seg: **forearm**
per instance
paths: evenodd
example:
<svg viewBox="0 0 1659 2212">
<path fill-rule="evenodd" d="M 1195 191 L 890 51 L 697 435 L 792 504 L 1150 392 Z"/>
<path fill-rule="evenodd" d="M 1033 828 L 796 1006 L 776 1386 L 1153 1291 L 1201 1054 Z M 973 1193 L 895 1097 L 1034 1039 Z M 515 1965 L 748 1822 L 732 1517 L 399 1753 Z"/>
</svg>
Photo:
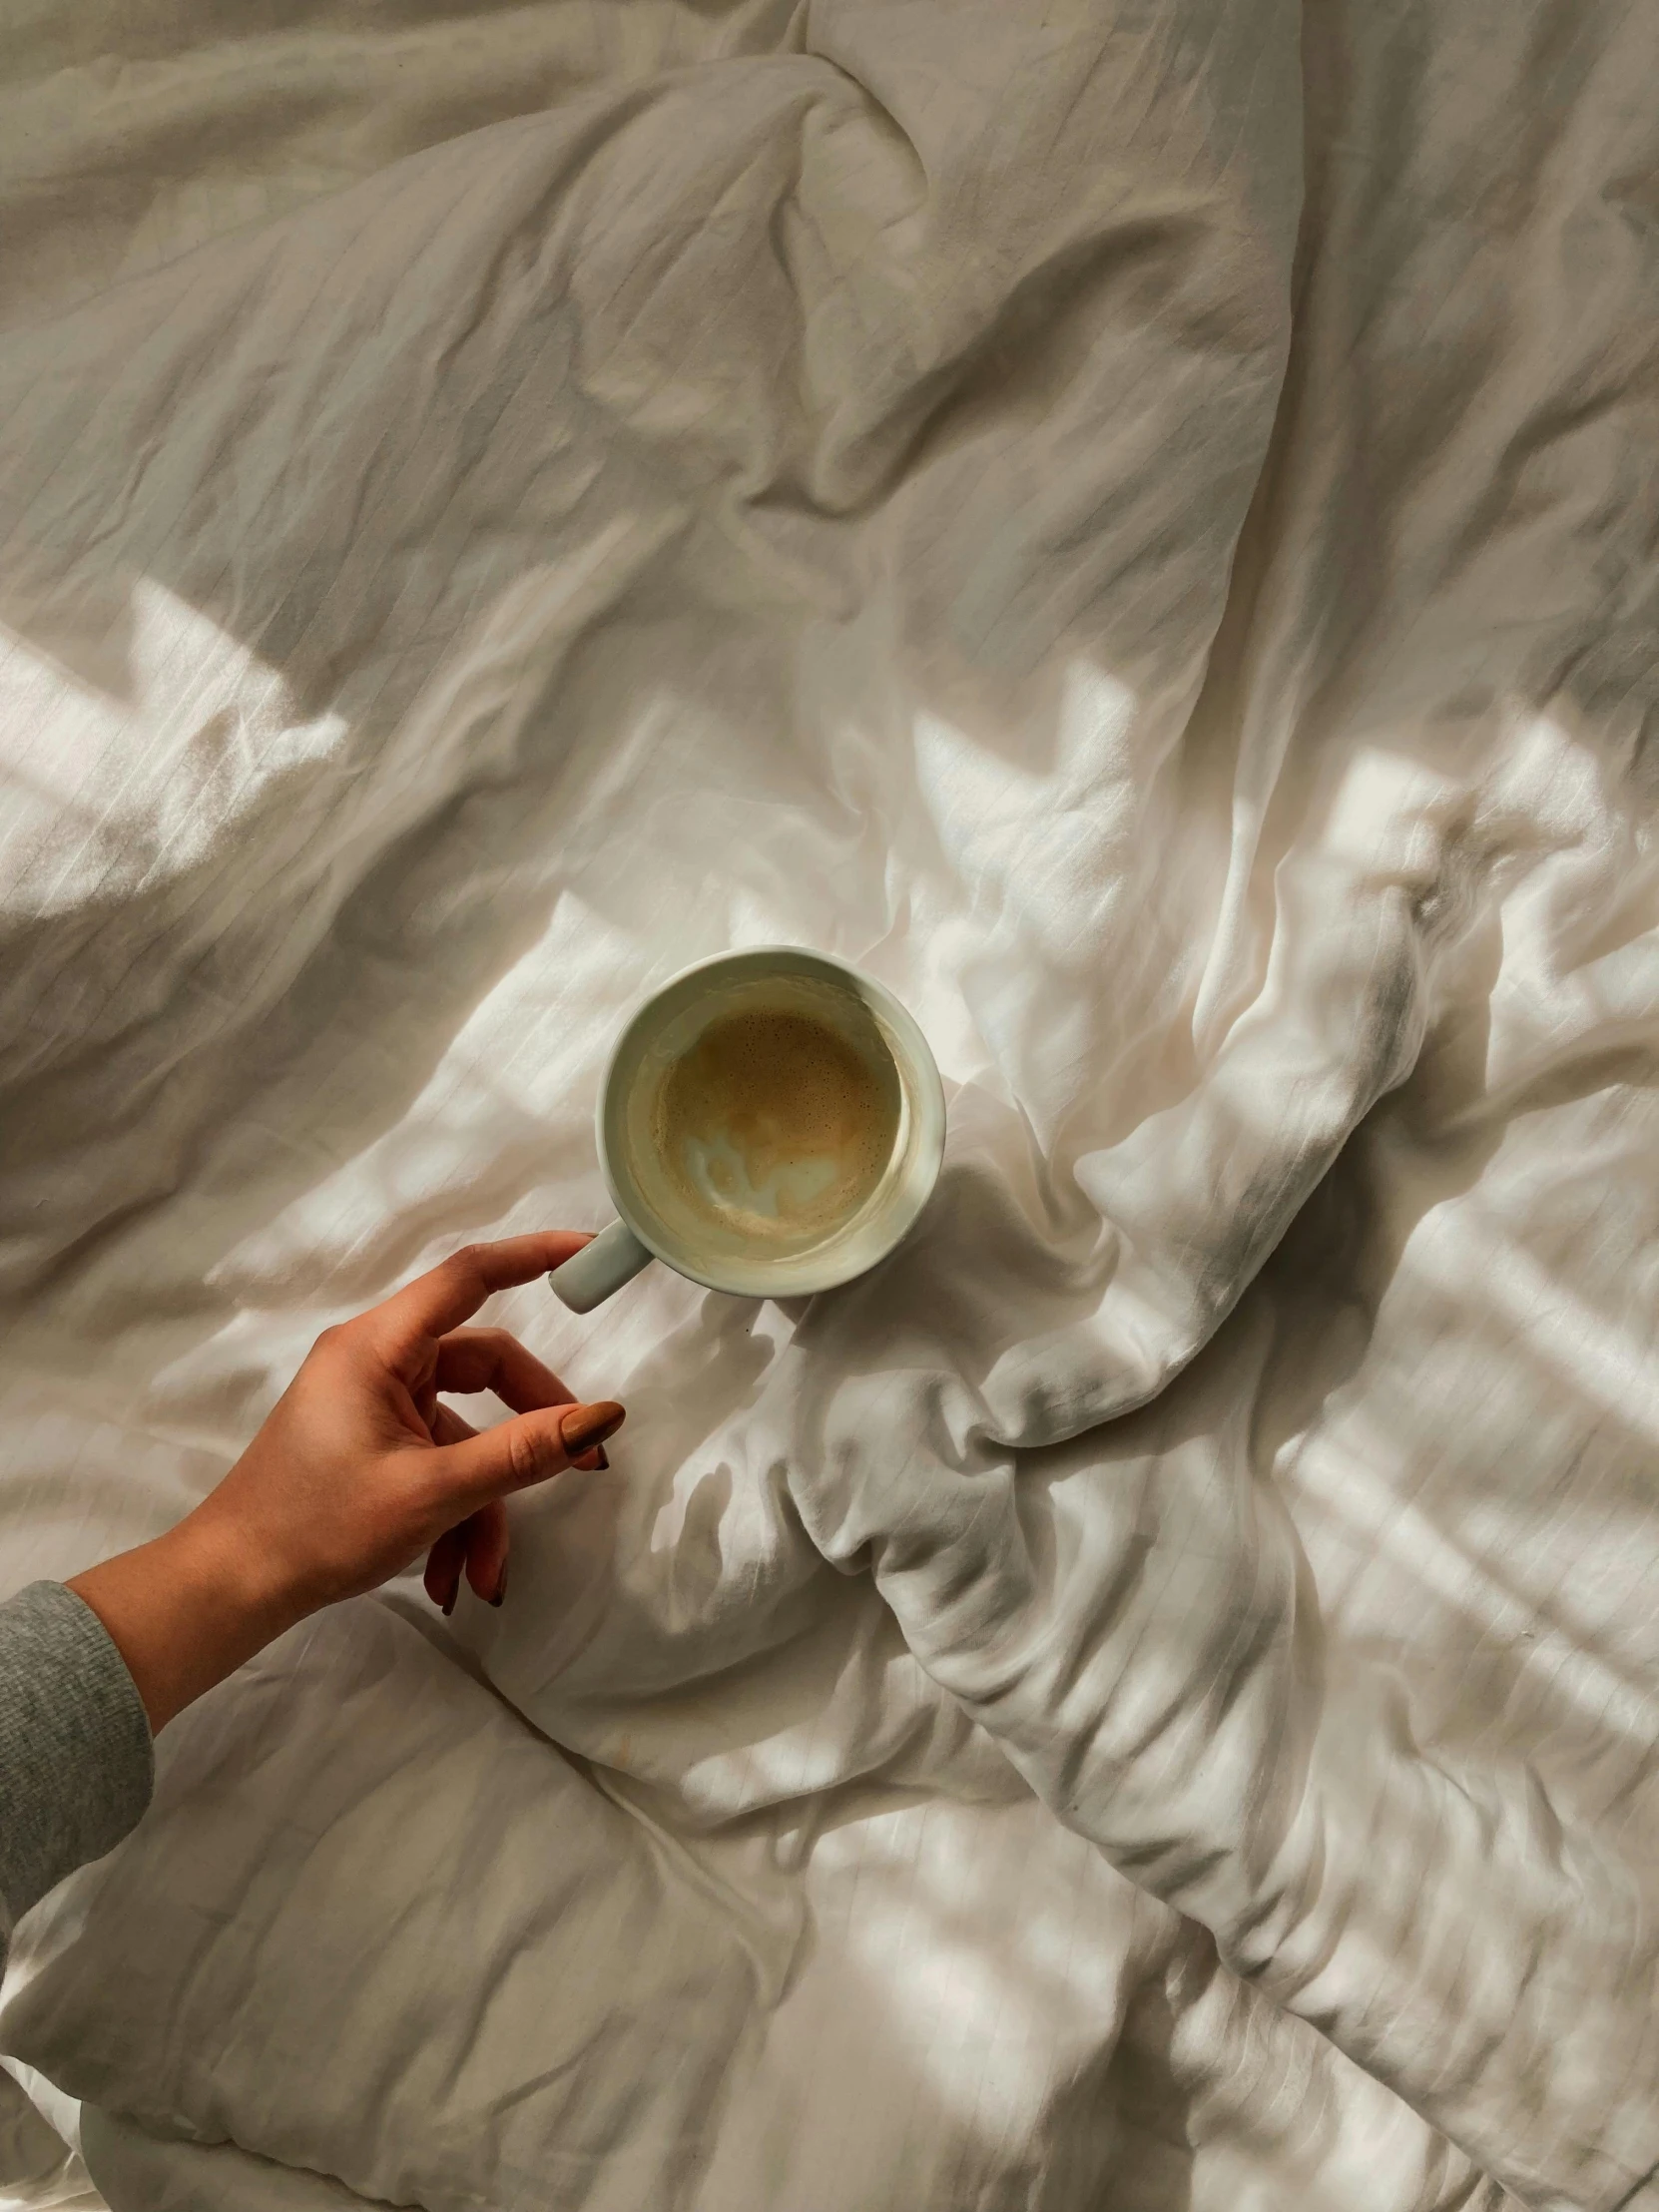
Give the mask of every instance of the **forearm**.
<svg viewBox="0 0 1659 2212">
<path fill-rule="evenodd" d="M 104 1562 L 71 1579 L 68 1586 L 98 1617 L 136 1684 L 153 1733 L 300 1618 L 304 1609 L 274 1583 L 262 1584 L 258 1561 L 199 1511 L 159 1538 Z"/>
</svg>

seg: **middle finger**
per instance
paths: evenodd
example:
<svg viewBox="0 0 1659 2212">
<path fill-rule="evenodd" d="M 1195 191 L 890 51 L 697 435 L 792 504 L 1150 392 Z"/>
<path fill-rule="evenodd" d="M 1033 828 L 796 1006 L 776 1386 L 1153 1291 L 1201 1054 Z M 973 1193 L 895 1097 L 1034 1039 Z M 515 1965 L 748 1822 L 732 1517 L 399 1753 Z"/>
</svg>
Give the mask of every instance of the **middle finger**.
<svg viewBox="0 0 1659 2212">
<path fill-rule="evenodd" d="M 505 1330 L 482 1328 L 456 1330 L 439 1339 L 433 1388 L 465 1394 L 491 1390 L 515 1411 L 522 1412 L 575 1402 L 574 1394 L 559 1378 Z"/>
</svg>

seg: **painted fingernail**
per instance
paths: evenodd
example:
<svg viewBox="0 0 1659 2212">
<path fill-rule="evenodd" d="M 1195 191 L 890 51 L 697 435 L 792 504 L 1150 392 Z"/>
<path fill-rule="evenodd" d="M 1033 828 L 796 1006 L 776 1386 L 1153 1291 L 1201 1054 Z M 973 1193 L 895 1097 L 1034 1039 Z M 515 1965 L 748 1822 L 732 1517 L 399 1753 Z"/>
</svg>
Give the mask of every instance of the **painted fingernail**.
<svg viewBox="0 0 1659 2212">
<path fill-rule="evenodd" d="M 508 1563 L 504 1561 L 501 1568 L 495 1592 L 489 1601 L 492 1606 L 499 1608 L 503 1605 L 507 1591 Z"/>
<path fill-rule="evenodd" d="M 602 1447 L 597 1447 L 592 1455 L 591 1464 L 595 1471 L 608 1471 L 610 1464 L 608 1455 Z"/>
<path fill-rule="evenodd" d="M 458 1585 L 451 1589 L 441 1608 L 443 1616 L 447 1618 L 453 1614 L 458 1594 Z"/>
<path fill-rule="evenodd" d="M 560 1421 L 560 1432 L 568 1456 L 574 1459 L 600 1445 L 621 1426 L 626 1416 L 624 1406 L 613 1401 L 601 1401 L 572 1408 Z"/>
</svg>

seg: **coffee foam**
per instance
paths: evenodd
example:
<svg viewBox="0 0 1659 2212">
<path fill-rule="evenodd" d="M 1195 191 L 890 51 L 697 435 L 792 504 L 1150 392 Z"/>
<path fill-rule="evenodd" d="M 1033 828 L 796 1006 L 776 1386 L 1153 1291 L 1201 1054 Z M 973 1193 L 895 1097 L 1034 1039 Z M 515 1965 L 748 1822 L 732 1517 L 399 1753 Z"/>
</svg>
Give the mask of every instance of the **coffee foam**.
<svg viewBox="0 0 1659 2212">
<path fill-rule="evenodd" d="M 880 1062 L 828 1019 L 777 1005 L 753 1006 L 715 1016 L 667 1069 L 657 1091 L 652 1119 L 657 1153 L 681 1203 L 711 1224 L 758 1242 L 800 1244 L 833 1232 L 853 1216 L 877 1187 L 893 1153 L 899 1118 L 896 1078 L 883 1048 Z"/>
</svg>

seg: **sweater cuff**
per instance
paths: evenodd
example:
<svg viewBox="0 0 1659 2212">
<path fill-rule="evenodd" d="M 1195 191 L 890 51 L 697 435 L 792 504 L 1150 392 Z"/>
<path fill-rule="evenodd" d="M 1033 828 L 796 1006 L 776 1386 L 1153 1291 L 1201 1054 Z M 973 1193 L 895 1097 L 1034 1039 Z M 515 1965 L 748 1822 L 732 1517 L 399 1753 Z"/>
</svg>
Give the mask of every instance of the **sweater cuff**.
<svg viewBox="0 0 1659 2212">
<path fill-rule="evenodd" d="M 42 1580 L 0 1606 L 0 1947 L 6 1923 L 14 1922 L 78 1866 L 105 1855 L 134 1828 L 149 1804 L 154 1782 L 153 1743 L 142 1699 L 117 1649 L 92 1609 L 64 1585 Z"/>
</svg>

